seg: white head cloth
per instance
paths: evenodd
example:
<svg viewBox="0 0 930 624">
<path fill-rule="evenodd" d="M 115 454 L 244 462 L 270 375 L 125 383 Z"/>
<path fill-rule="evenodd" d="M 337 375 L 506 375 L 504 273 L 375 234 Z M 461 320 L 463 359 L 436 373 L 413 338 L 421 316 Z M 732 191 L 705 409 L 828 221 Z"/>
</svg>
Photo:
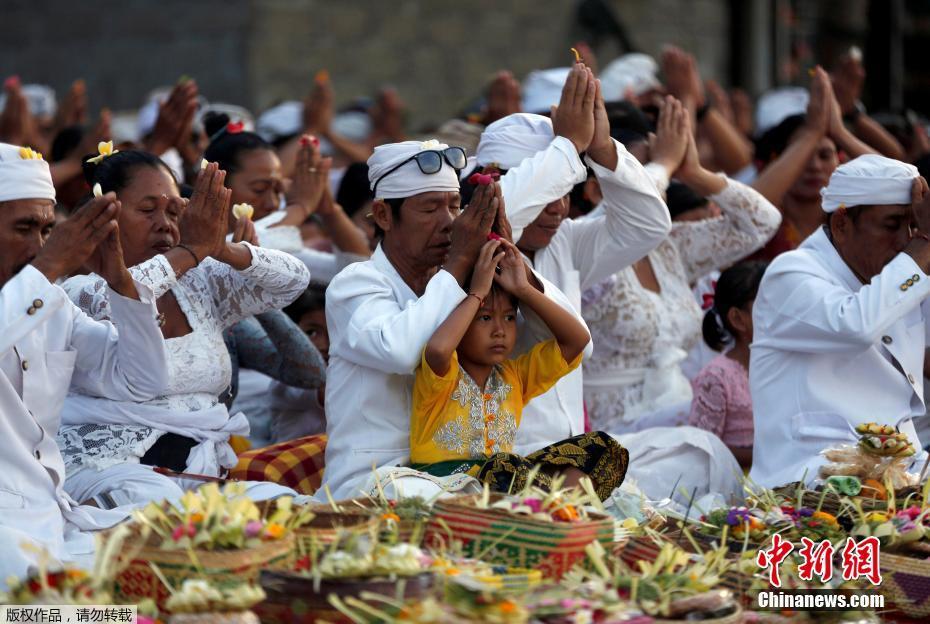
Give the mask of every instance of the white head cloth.
<svg viewBox="0 0 930 624">
<path fill-rule="evenodd" d="M 809 100 L 809 93 L 804 87 L 783 87 L 766 92 L 759 98 L 756 109 L 756 127 L 755 132 L 757 136 L 778 125 L 788 117 L 800 114 L 805 114 Z"/>
<path fill-rule="evenodd" d="M 282 137 L 291 136 L 300 132 L 303 127 L 302 117 L 303 113 L 303 103 L 299 101 L 285 101 L 265 111 L 259 115 L 256 125 L 256 132 L 267 141 L 272 142 Z"/>
<path fill-rule="evenodd" d="M 628 89 L 637 97 L 662 85 L 657 78 L 658 70 L 658 64 L 651 56 L 641 53 L 629 53 L 615 59 L 600 73 L 602 95 L 605 101 L 620 101 L 625 99 Z"/>
<path fill-rule="evenodd" d="M 413 159 L 379 180 L 381 176 L 400 163 L 425 150 L 435 150 L 442 151 L 450 146 L 435 140 L 422 141 L 407 141 L 378 146 L 367 162 L 369 168 L 368 175 L 371 189 L 374 191 L 375 182 L 378 181 L 376 196 L 379 199 L 404 198 L 427 192 L 436 191 L 460 192 L 458 173 L 443 159 L 441 168 L 436 174 L 423 174 L 417 164 Z"/>
<path fill-rule="evenodd" d="M 46 199 L 55 200 L 55 191 L 47 162 L 37 158 L 32 159 L 24 158 L 21 152 L 21 147 L 0 142 L 0 202 L 24 199 Z"/>
<path fill-rule="evenodd" d="M 481 135 L 476 155 L 478 164 L 483 167 L 495 163 L 501 169 L 508 170 L 514 168 L 524 160 L 547 148 L 554 138 L 552 123 L 549 118 L 529 113 L 514 113 L 490 124 Z"/>
<path fill-rule="evenodd" d="M 36 117 L 43 118 L 50 118 L 55 116 L 58 108 L 55 92 L 51 87 L 39 84 L 25 84 L 21 86 L 21 91 L 27 101 L 30 113 Z M 6 100 L 6 94 L 0 94 L 0 112 L 5 108 Z"/>
<path fill-rule="evenodd" d="M 862 205 L 897 205 L 910 204 L 913 182 L 919 174 L 915 166 L 875 154 L 867 154 L 856 158 L 838 167 L 831 176 L 827 187 L 821 189 L 822 209 L 829 214 L 842 207 L 850 207 Z"/>
<path fill-rule="evenodd" d="M 530 72 L 524 80 L 521 88 L 522 94 L 522 110 L 532 113 L 550 113 L 550 107 L 559 103 L 562 90 L 571 68 L 563 67 Z"/>
</svg>

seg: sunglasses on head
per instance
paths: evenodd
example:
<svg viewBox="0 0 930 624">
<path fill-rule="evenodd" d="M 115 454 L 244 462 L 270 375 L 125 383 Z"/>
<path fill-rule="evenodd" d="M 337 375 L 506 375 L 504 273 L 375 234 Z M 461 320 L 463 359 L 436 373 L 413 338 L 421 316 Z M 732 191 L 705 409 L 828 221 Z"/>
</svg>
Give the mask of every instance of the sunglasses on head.
<svg viewBox="0 0 930 624">
<path fill-rule="evenodd" d="M 428 175 L 438 173 L 442 167 L 443 160 L 454 169 L 459 171 L 465 168 L 467 164 L 466 152 L 460 147 L 449 147 L 443 150 L 427 150 L 421 151 L 406 159 L 390 169 L 379 177 L 374 183 L 373 194 L 377 197 L 377 187 L 381 180 L 411 161 L 416 161 L 421 172 Z"/>
</svg>

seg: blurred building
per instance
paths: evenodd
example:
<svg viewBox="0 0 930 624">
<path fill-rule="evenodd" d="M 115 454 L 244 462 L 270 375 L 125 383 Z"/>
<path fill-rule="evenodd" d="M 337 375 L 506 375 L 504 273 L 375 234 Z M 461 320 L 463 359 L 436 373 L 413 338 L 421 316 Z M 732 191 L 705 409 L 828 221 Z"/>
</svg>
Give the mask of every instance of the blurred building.
<svg viewBox="0 0 930 624">
<path fill-rule="evenodd" d="M 895 105 L 904 99 L 927 105 L 929 73 L 918 65 L 919 43 L 928 34 L 928 2 L 895 0 L 581 0 L 301 0 L 101 0 L 0 0 L 0 77 L 16 73 L 25 81 L 51 84 L 61 95 L 74 78 L 85 78 L 94 109 L 104 103 L 116 109 L 138 108 L 151 89 L 174 83 L 182 74 L 195 77 L 207 99 L 239 103 L 257 112 L 283 99 L 302 98 L 318 69 L 329 70 L 341 105 L 391 84 L 399 90 L 417 123 L 435 124 L 471 106 L 490 76 L 500 68 L 509 68 L 520 78 L 532 69 L 569 65 L 569 47 L 582 38 L 592 42 L 602 65 L 624 51 L 638 50 L 657 55 L 666 41 L 696 53 L 703 74 L 727 85 L 742 85 L 754 95 L 775 84 L 805 81 L 806 67 L 855 43 L 863 48 L 870 73 L 868 106 Z"/>
</svg>

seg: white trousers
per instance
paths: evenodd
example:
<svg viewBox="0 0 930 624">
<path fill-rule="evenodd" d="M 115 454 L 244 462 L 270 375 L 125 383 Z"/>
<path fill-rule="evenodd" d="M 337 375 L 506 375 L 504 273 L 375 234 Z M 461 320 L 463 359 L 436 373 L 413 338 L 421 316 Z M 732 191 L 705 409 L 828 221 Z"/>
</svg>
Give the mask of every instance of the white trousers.
<svg viewBox="0 0 930 624">
<path fill-rule="evenodd" d="M 133 463 L 126 463 L 99 470 L 92 468 L 83 468 L 67 475 L 64 488 L 74 500 L 81 502 L 95 500 L 103 508 L 129 505 L 138 506 L 165 500 L 176 502 L 186 490 L 194 490 L 205 484 L 201 481 L 189 479 L 175 479 L 154 472 L 149 466 Z M 290 488 L 270 482 L 246 481 L 246 496 L 255 500 L 269 500 L 282 496 L 298 497 L 298 493 Z"/>
</svg>

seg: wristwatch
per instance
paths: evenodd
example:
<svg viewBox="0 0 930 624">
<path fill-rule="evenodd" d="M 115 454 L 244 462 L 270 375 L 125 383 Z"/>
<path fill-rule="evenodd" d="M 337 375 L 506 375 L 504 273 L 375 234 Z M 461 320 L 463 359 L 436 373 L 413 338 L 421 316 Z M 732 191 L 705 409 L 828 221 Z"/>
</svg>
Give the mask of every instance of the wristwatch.
<svg viewBox="0 0 930 624">
<path fill-rule="evenodd" d="M 843 115 L 843 119 L 844 123 L 851 124 L 855 123 L 858 120 L 859 116 L 866 113 L 866 110 L 862 102 L 857 100 L 852 111 Z"/>
</svg>

